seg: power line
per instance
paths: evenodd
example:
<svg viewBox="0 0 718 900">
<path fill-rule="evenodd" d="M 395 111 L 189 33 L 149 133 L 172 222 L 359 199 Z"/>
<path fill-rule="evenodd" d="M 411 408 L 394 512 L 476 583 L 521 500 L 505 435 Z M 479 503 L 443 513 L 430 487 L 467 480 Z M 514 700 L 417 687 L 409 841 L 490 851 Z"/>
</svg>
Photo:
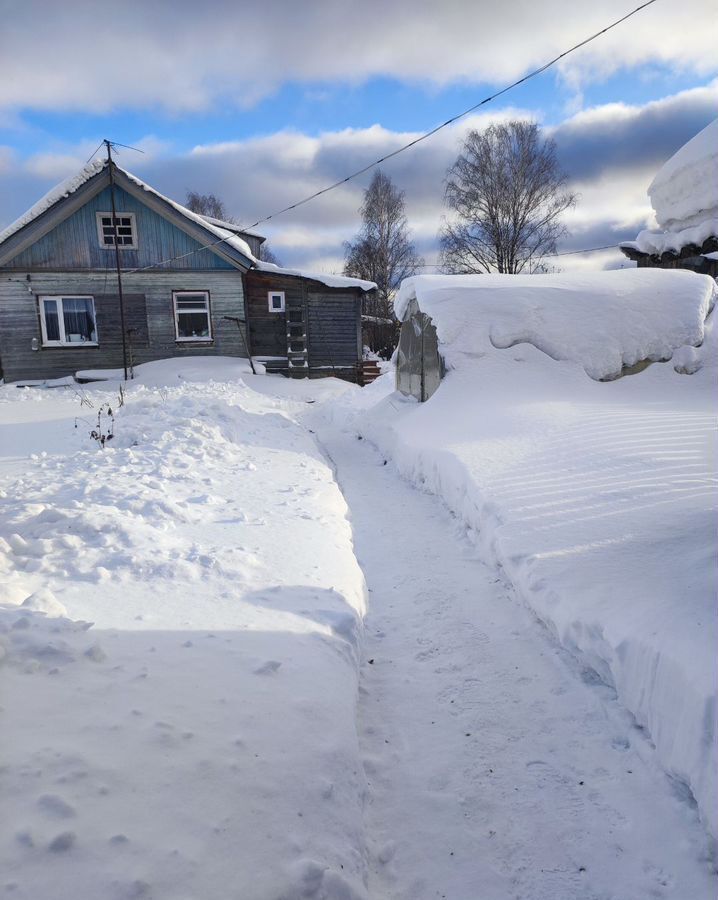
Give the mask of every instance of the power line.
<svg viewBox="0 0 718 900">
<path fill-rule="evenodd" d="M 366 165 L 360 169 L 292 204 L 268 215 L 247 226 L 237 226 L 243 230 L 254 228 L 303 205 L 343 185 L 426 140 L 445 128 L 531 79 L 543 73 L 572 53 L 585 46 L 658 1 L 648 0 L 625 15 L 564 51 L 538 68 L 451 118 L 395 150 Z M 187 253 L 163 260 L 157 263 L 136 269 L 130 271 L 135 272 L 161 266 L 225 242 L 229 238 L 222 238 Z"/>
<path fill-rule="evenodd" d="M 578 249 L 578 250 L 563 251 L 554 253 L 545 253 L 535 259 L 552 258 L 570 255 L 589 253 L 607 250 L 619 250 L 618 245 L 612 244 L 599 247 Z M 441 263 L 425 263 L 418 267 L 421 268 L 426 268 L 439 267 Z"/>
<path fill-rule="evenodd" d="M 554 257 L 563 256 L 586 253 L 608 250 L 618 250 L 619 248 L 616 244 L 599 247 L 582 249 L 576 250 L 564 251 L 551 254 L 543 254 L 547 257 Z"/>
</svg>

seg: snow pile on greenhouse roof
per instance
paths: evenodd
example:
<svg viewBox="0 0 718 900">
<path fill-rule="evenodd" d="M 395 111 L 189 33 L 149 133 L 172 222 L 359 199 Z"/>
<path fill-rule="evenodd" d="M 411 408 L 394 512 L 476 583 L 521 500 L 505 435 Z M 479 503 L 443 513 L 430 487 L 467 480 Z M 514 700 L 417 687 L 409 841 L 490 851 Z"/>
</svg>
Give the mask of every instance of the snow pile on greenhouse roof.
<svg viewBox="0 0 718 900">
<path fill-rule="evenodd" d="M 610 380 L 638 362 L 671 359 L 678 348 L 699 346 L 704 339 L 704 322 L 715 301 L 716 287 L 712 279 L 689 272 L 654 269 L 632 269 L 576 275 L 426 275 L 404 280 L 395 304 L 397 316 L 405 319 L 411 300 L 416 300 L 421 311 L 429 315 L 436 326 L 440 350 L 449 369 L 473 370 L 493 348 L 504 349 L 523 343 L 531 344 L 553 359 L 578 363 L 593 380 Z"/>
</svg>

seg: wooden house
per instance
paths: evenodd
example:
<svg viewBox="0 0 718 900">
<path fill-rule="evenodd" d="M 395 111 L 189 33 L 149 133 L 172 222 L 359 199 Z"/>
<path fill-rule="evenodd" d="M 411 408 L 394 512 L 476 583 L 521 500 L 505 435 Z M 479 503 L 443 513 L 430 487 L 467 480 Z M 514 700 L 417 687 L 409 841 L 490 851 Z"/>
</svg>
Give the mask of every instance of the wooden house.
<svg viewBox="0 0 718 900">
<path fill-rule="evenodd" d="M 375 286 L 358 280 L 277 268 L 258 259 L 262 236 L 200 216 L 171 201 L 128 172 L 105 160 L 93 162 L 55 189 L 0 234 L 0 363 L 5 381 L 57 378 L 87 369 L 120 368 L 158 359 L 190 355 L 255 356 L 266 358 L 272 370 L 296 376 L 331 374 L 358 381 L 361 373 L 361 296 Z M 117 255 L 123 290 L 123 303 L 118 292 Z"/>
</svg>

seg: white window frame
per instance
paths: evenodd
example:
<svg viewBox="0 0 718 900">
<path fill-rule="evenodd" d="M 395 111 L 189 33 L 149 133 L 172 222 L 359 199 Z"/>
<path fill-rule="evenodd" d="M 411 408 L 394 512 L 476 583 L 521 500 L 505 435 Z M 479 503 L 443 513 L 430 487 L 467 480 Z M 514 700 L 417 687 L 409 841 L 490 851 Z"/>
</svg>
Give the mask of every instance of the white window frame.
<svg viewBox="0 0 718 900">
<path fill-rule="evenodd" d="M 68 294 L 64 295 L 38 295 L 42 343 L 43 347 L 69 347 L 73 348 L 88 347 L 97 347 L 99 343 L 97 320 L 94 296 L 90 295 Z M 96 341 L 69 341 L 65 331 L 64 316 L 61 302 L 65 299 L 73 299 L 90 300 L 92 304 L 92 313 L 95 326 Z M 58 327 L 60 335 L 60 340 L 49 340 L 47 336 L 44 301 L 51 300 L 58 302 Z"/>
<path fill-rule="evenodd" d="M 172 295 L 173 299 L 173 304 L 175 328 L 175 342 L 194 343 L 202 342 L 209 343 L 213 341 L 210 297 L 209 291 L 195 290 L 187 290 L 183 291 L 173 291 Z M 182 311 L 178 311 L 176 300 L 198 295 L 204 296 L 205 310 L 195 310 L 198 311 L 205 311 L 207 315 L 208 327 L 208 336 L 197 336 L 181 337 L 179 334 L 179 315 L 189 310 Z"/>
<path fill-rule="evenodd" d="M 285 291 L 268 291 L 268 306 L 269 312 L 276 313 L 280 313 L 285 312 Z M 275 307 L 272 302 L 274 297 L 280 297 L 281 307 Z"/>
<path fill-rule="evenodd" d="M 118 245 L 120 250 L 134 250 L 138 249 L 138 243 L 136 223 L 136 218 L 134 213 L 117 210 L 115 214 L 115 218 L 128 218 L 131 220 L 132 238 L 132 244 L 125 243 Z M 107 217 L 112 218 L 112 212 L 96 212 L 96 220 L 99 244 L 102 249 L 111 250 L 115 249 L 114 239 L 112 244 L 105 244 L 102 219 Z"/>
</svg>

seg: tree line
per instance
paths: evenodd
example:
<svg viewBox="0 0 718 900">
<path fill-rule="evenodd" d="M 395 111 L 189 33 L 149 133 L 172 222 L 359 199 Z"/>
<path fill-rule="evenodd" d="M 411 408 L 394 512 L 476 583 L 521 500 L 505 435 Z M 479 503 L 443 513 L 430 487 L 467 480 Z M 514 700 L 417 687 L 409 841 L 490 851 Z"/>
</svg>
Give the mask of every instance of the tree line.
<svg viewBox="0 0 718 900">
<path fill-rule="evenodd" d="M 467 133 L 456 161 L 447 171 L 444 198 L 448 213 L 439 231 L 440 268 L 444 273 L 465 274 L 501 273 L 514 275 L 524 271 L 546 271 L 541 258 L 556 252 L 558 240 L 568 232 L 560 219 L 563 213 L 575 204 L 577 196 L 568 189 L 566 174 L 560 170 L 554 141 L 541 136 L 537 123 L 517 120 L 492 125 L 482 132 L 472 130 Z M 359 211 L 363 222 L 355 241 L 345 242 L 344 274 L 376 282 L 378 289 L 375 297 L 366 298 L 364 312 L 365 343 L 381 355 L 389 355 L 396 343 L 398 324 L 394 319 L 392 301 L 402 279 L 420 273 L 425 264 L 411 241 L 405 210 L 405 196 L 382 171 L 376 171 L 366 191 Z"/>
</svg>

